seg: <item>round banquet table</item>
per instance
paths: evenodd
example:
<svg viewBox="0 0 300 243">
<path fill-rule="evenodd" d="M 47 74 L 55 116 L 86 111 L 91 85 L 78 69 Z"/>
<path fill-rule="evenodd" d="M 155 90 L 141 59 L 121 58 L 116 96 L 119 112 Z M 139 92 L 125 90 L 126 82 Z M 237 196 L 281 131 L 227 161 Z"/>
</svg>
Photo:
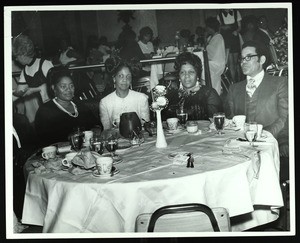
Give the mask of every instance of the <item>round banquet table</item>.
<svg viewBox="0 0 300 243">
<path fill-rule="evenodd" d="M 40 156 L 32 155 L 27 161 L 24 168 L 26 172 L 27 180 L 22 219 L 22 223 L 43 226 L 43 233 L 85 233 L 134 232 L 136 216 L 143 213 L 152 213 L 161 206 L 186 203 L 201 203 L 213 207 L 223 207 L 227 209 L 232 221 L 232 231 L 241 231 L 276 220 L 278 216 L 278 208 L 284 206 L 279 181 L 279 155 L 277 142 L 271 134 L 264 130 L 262 142 L 256 142 L 257 147 L 251 147 L 248 142 L 237 142 L 241 151 L 234 153 L 223 153 L 224 144 L 239 137 L 244 137 L 243 132 L 225 128 L 223 136 L 217 135 L 215 131 L 209 128 L 209 121 L 198 121 L 198 127 L 202 131 L 192 135 L 183 130 L 173 132 L 165 130 L 166 140 L 168 144 L 167 148 L 159 149 L 155 147 L 156 136 L 150 137 L 145 134 L 145 142 L 140 145 L 117 151 L 124 161 L 114 166 L 121 172 L 111 177 L 107 178 L 94 177 L 91 170 L 83 174 L 74 175 L 64 169 L 48 170 L 44 173 L 38 173 L 31 164 L 38 161 L 43 164 Z M 194 168 L 187 168 L 185 163 L 178 163 L 170 154 L 178 154 L 182 152 L 192 152 L 194 157 Z"/>
</svg>

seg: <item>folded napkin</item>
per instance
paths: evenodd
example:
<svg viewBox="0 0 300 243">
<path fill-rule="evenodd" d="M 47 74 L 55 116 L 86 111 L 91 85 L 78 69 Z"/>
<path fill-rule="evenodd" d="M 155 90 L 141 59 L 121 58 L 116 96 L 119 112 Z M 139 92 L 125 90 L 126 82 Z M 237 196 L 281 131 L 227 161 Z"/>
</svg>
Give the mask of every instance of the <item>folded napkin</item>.
<svg viewBox="0 0 300 243">
<path fill-rule="evenodd" d="M 34 172 L 37 174 L 43 174 L 48 172 L 51 171 L 44 166 L 42 165 L 34 169 Z"/>
<path fill-rule="evenodd" d="M 234 139 L 230 139 L 226 141 L 224 146 L 223 147 L 223 152 L 228 153 L 234 153 L 242 151 L 241 150 L 241 146 L 240 148 L 239 142 Z"/>
<path fill-rule="evenodd" d="M 63 146 L 58 146 L 58 153 L 66 153 L 71 151 L 71 145 L 67 145 Z"/>
<path fill-rule="evenodd" d="M 69 174 L 70 173 L 74 175 L 79 175 L 87 173 L 88 173 L 92 172 L 90 170 L 82 169 L 79 167 L 74 166 L 74 167 L 69 168 L 68 172 L 69 170 Z"/>
</svg>

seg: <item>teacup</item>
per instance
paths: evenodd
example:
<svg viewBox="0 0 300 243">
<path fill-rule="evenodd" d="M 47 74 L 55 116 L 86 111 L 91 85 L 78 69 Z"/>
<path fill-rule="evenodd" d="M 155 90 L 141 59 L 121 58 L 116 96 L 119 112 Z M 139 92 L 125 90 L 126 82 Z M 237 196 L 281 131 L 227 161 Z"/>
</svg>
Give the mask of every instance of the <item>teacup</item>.
<svg viewBox="0 0 300 243">
<path fill-rule="evenodd" d="M 96 158 L 96 167 L 100 175 L 110 175 L 112 171 L 113 161 L 112 157 L 108 157 L 103 156 Z"/>
<path fill-rule="evenodd" d="M 232 122 L 237 126 L 235 127 L 242 129 L 240 130 L 244 130 L 244 123 L 245 125 L 246 116 L 244 115 L 237 115 L 232 118 Z"/>
<path fill-rule="evenodd" d="M 165 121 L 167 121 L 167 124 L 170 130 L 176 130 L 178 127 L 178 120 L 179 122 L 178 118 L 169 118 Z"/>
<path fill-rule="evenodd" d="M 77 154 L 77 152 L 71 152 L 67 154 L 66 154 L 64 159 L 62 160 L 62 164 L 67 167 L 71 167 L 72 165 L 72 160 Z"/>
<path fill-rule="evenodd" d="M 57 147 L 55 146 L 47 146 L 49 147 L 44 147 L 42 150 L 42 157 L 47 160 L 56 158 L 57 151 Z"/>
<path fill-rule="evenodd" d="M 90 140 L 93 136 L 93 131 L 84 131 L 84 145 L 87 147 L 91 146 L 90 145 Z"/>
</svg>

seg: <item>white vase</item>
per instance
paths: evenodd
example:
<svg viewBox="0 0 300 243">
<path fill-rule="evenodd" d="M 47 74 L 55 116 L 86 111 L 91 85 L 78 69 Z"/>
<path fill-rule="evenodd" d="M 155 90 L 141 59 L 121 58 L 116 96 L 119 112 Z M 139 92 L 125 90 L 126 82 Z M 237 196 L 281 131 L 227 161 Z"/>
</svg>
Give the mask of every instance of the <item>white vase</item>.
<svg viewBox="0 0 300 243">
<path fill-rule="evenodd" d="M 162 124 L 161 115 L 161 110 L 156 110 L 157 126 L 157 136 L 156 147 L 159 148 L 163 148 L 167 147 L 167 143 L 165 137 Z"/>
</svg>

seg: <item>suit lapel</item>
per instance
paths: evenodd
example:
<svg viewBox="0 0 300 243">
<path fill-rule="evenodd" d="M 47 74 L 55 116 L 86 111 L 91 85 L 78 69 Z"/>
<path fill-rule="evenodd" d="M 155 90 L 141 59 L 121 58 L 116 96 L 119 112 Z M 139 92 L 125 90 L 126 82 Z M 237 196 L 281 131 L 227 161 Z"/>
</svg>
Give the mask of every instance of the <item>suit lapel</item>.
<svg viewBox="0 0 300 243">
<path fill-rule="evenodd" d="M 269 85 L 271 85 L 269 81 L 270 81 L 269 76 L 265 73 L 264 77 L 257 91 L 258 91 L 257 104 L 255 116 L 256 117 L 264 110 L 266 101 L 267 101 L 267 97 L 269 97 L 269 94 L 268 94 L 271 89 Z"/>
<path fill-rule="evenodd" d="M 236 113 L 237 114 L 246 114 L 246 81 L 242 81 L 239 86 L 239 89 L 237 93 L 237 105 L 238 109 Z"/>
</svg>

